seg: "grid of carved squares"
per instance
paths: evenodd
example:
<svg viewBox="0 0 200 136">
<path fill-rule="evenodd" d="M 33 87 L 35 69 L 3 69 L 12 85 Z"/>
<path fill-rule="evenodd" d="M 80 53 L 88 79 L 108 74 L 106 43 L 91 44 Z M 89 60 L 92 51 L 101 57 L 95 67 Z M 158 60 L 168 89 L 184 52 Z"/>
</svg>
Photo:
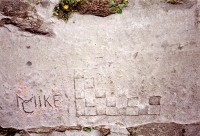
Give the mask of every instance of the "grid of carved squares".
<svg viewBox="0 0 200 136">
<path fill-rule="evenodd" d="M 129 116 L 150 115 L 159 115 L 160 113 L 160 96 L 153 96 L 149 98 L 149 104 L 143 107 L 139 106 L 139 97 L 136 97 L 128 98 L 125 96 L 118 97 L 109 95 L 107 95 L 108 90 L 104 89 L 96 89 L 94 83 L 94 78 L 84 78 L 84 76 L 83 72 L 79 71 L 77 72 L 76 70 L 75 75 L 75 90 L 76 104 L 77 116 L 88 116 L 103 115 L 118 116 L 122 115 Z"/>
<path fill-rule="evenodd" d="M 124 97 L 126 96 L 120 97 L 110 96 L 106 97 L 106 90 L 104 89 L 84 89 L 81 93 L 81 95 L 76 93 L 76 102 L 77 112 L 77 116 L 86 116 L 103 115 L 118 116 L 123 115 L 130 116 L 149 115 L 159 115 L 160 113 L 160 97 L 156 96 L 153 96 L 149 98 L 149 104 L 143 107 L 139 107 L 139 97 L 134 97 L 130 98 Z"/>
</svg>

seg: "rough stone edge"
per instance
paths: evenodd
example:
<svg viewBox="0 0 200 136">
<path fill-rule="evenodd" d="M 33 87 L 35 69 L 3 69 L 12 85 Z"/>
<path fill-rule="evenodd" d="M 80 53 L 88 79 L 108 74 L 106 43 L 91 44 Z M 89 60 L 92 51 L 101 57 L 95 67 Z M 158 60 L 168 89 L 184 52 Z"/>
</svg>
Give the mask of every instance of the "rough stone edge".
<svg viewBox="0 0 200 136">
<path fill-rule="evenodd" d="M 82 126 L 65 126 L 47 127 L 40 127 L 36 128 L 22 129 L 13 128 L 9 127 L 10 128 L 4 128 L 0 126 L 0 135 L 3 129 L 4 130 L 7 132 L 11 131 L 16 133 L 23 134 L 28 134 L 32 133 L 39 134 L 50 134 L 54 132 L 62 132 L 60 133 L 67 131 L 84 131 L 84 127 Z M 195 126 L 200 125 L 200 122 L 193 123 L 189 124 L 181 124 L 173 122 L 169 122 L 171 123 L 149 123 L 133 127 L 128 127 L 126 128 L 129 133 L 129 135 L 136 135 L 132 132 L 134 131 L 135 133 L 138 128 L 143 128 L 151 126 L 156 127 L 154 126 L 165 125 L 173 125 L 181 127 L 181 128 L 185 131 L 188 126 Z M 99 131 L 102 135 L 103 136 L 107 136 L 112 133 L 110 129 L 105 127 L 106 126 L 96 126 L 94 127 L 90 127 L 93 128 L 95 130 Z M 186 132 L 182 132 L 184 133 Z"/>
<path fill-rule="evenodd" d="M 62 132 L 60 133 L 67 131 L 81 131 L 83 130 L 84 132 L 84 127 L 80 126 L 64 126 L 48 127 L 41 127 L 37 128 L 21 129 L 14 128 L 8 127 L 10 128 L 4 128 L 0 126 L 0 134 L 4 133 L 2 132 L 7 132 L 7 135 L 11 136 L 12 134 L 13 136 L 17 133 L 24 135 L 25 134 L 35 133 L 36 134 L 50 134 L 54 132 Z M 96 127 L 91 127 L 89 128 L 93 128 L 93 129 L 98 131 L 104 136 L 106 136 L 110 134 L 110 129 L 102 127 L 103 126 L 94 126 Z M 5 133 L 2 135 L 6 135 Z"/>
<path fill-rule="evenodd" d="M 195 126 L 200 125 L 200 122 L 193 123 L 189 124 L 181 124 L 173 122 L 169 122 L 171 123 L 150 123 L 137 126 L 133 127 L 130 127 L 126 128 L 130 135 L 131 136 L 138 136 L 138 130 L 146 128 L 152 128 L 157 127 L 161 125 L 165 125 L 166 128 L 166 124 L 167 125 L 175 126 L 181 130 L 181 135 L 184 136 L 185 136 L 185 133 L 188 133 L 186 131 L 189 126 Z M 170 135 L 165 135 L 168 136 L 172 136 Z M 173 129 L 175 129 L 174 127 Z"/>
</svg>

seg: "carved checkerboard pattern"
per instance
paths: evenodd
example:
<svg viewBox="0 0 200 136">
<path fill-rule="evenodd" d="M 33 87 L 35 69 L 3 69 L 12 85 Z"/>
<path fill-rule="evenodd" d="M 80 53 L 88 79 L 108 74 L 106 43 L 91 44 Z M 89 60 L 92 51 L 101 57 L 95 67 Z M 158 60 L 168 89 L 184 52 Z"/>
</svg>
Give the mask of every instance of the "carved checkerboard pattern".
<svg viewBox="0 0 200 136">
<path fill-rule="evenodd" d="M 113 95 L 108 95 L 110 91 L 108 89 L 104 88 L 96 88 L 94 83 L 99 81 L 94 77 L 85 77 L 84 73 L 84 69 L 76 69 L 74 73 L 74 83 L 75 95 L 76 111 L 76 115 L 79 116 L 99 116 L 103 115 L 112 116 L 129 116 L 150 115 L 160 115 L 160 101 L 161 97 L 159 96 L 149 96 L 148 104 L 144 105 L 141 106 L 140 101 L 140 97 L 117 96 Z"/>
</svg>

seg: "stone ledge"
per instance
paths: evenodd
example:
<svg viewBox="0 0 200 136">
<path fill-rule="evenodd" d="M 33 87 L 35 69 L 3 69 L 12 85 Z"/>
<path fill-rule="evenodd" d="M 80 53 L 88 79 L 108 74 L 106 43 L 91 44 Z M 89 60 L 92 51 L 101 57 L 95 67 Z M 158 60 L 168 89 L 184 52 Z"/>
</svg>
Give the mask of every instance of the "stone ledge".
<svg viewBox="0 0 200 136">
<path fill-rule="evenodd" d="M 152 134 L 156 136 L 158 135 L 173 136 L 184 136 L 195 135 L 195 136 L 199 135 L 200 129 L 200 123 L 184 124 L 179 124 L 172 122 L 170 123 L 152 123 L 139 126 L 135 127 L 128 127 L 127 129 L 130 134 L 130 136 L 138 136 L 142 135 L 145 136 L 152 135 Z M 0 134 L 7 136 L 7 135 L 12 136 L 13 136 L 17 133 L 22 134 L 29 134 L 33 133 L 38 134 L 47 134 L 51 136 L 51 133 L 56 132 L 78 131 L 80 131 L 80 135 L 81 134 L 84 127 L 80 126 L 58 126 L 56 127 L 49 127 L 31 128 L 26 130 L 13 128 L 4 128 L 0 127 Z M 89 127 L 92 128 L 98 131 L 103 135 L 101 136 L 106 136 L 110 134 L 112 134 L 111 130 L 102 126 L 96 126 L 94 127 Z"/>
<path fill-rule="evenodd" d="M 152 134 L 156 136 L 160 135 L 171 136 L 186 136 L 195 135 L 195 136 L 199 135 L 200 129 L 200 125 L 199 123 L 187 124 L 168 123 L 167 123 L 149 123 L 151 124 L 147 124 L 136 127 L 131 127 L 127 128 L 127 129 L 131 136 L 138 136 L 142 135 L 147 136 L 152 135 Z"/>
</svg>

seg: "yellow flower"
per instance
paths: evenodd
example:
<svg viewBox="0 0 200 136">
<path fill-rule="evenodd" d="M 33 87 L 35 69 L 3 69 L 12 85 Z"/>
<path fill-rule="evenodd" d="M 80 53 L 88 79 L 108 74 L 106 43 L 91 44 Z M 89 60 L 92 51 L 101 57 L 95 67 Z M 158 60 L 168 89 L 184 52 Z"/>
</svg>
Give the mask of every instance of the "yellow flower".
<svg viewBox="0 0 200 136">
<path fill-rule="evenodd" d="M 65 10 L 69 9 L 69 5 L 64 5 L 63 7 Z"/>
<path fill-rule="evenodd" d="M 82 0 L 77 0 L 77 2 L 80 2 Z"/>
</svg>

